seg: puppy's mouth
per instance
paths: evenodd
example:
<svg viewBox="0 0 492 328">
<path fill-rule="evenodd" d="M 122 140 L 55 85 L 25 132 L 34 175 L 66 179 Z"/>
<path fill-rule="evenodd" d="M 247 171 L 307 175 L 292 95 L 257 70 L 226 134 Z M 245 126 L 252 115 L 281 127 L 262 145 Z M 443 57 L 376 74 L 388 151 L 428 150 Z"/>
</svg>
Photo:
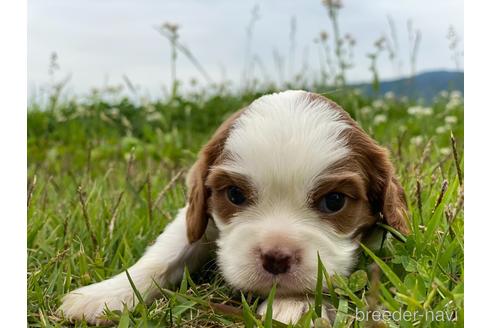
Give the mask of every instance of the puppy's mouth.
<svg viewBox="0 0 492 328">
<path fill-rule="evenodd" d="M 274 285 L 276 286 L 276 294 L 280 296 L 288 296 L 297 295 L 305 292 L 309 289 L 306 285 L 305 286 L 306 282 L 299 278 L 296 272 L 291 272 L 273 275 L 275 274 L 259 271 L 254 280 L 250 285 L 248 289 L 253 292 L 266 296 L 270 293 L 271 290 Z"/>
</svg>

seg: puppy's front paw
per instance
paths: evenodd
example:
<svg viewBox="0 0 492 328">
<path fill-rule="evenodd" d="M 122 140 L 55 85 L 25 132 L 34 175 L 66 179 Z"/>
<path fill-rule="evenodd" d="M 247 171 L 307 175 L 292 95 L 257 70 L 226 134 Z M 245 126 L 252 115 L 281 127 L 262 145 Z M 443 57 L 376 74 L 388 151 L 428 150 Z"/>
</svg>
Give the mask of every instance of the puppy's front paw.
<svg viewBox="0 0 492 328">
<path fill-rule="evenodd" d="M 300 319 L 303 314 L 309 310 L 309 304 L 308 300 L 303 299 L 299 298 L 275 298 L 272 304 L 272 313 L 273 319 L 287 324 L 290 323 L 296 323 Z M 264 301 L 259 307 L 257 313 L 264 318 L 267 308 L 267 301 Z"/>
<path fill-rule="evenodd" d="M 297 298 L 288 297 L 284 298 L 275 298 L 272 304 L 272 317 L 276 320 L 286 324 L 292 323 L 295 324 L 309 309 L 310 305 L 314 306 L 313 302 L 306 298 Z M 322 317 L 328 319 L 332 321 L 333 317 L 334 311 L 332 307 L 326 304 L 322 305 Z M 264 301 L 258 308 L 257 313 L 263 317 L 265 316 L 268 302 Z"/>
<path fill-rule="evenodd" d="M 104 316 L 105 309 L 123 311 L 125 303 L 130 310 L 137 304 L 132 289 L 125 286 L 112 286 L 105 281 L 98 283 L 83 287 L 71 292 L 64 297 L 61 305 L 58 311 L 63 317 L 71 321 L 81 320 L 85 319 L 89 324 L 104 325 L 108 325 L 113 323 Z"/>
</svg>

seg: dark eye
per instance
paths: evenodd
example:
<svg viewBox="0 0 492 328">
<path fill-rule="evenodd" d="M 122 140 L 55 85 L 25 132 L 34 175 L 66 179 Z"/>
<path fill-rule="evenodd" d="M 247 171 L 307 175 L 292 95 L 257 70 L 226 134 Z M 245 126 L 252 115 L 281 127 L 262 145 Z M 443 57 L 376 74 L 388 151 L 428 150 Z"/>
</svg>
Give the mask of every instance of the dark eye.
<svg viewBox="0 0 492 328">
<path fill-rule="evenodd" d="M 327 213 L 333 213 L 337 212 L 343 208 L 345 204 L 346 199 L 344 194 L 335 192 L 332 192 L 327 194 L 323 196 L 318 205 L 318 209 L 322 212 Z"/>
<path fill-rule="evenodd" d="M 241 205 L 245 203 L 246 202 L 246 198 L 242 191 L 238 187 L 234 186 L 231 186 L 226 189 L 227 196 L 230 202 L 236 205 Z"/>
</svg>

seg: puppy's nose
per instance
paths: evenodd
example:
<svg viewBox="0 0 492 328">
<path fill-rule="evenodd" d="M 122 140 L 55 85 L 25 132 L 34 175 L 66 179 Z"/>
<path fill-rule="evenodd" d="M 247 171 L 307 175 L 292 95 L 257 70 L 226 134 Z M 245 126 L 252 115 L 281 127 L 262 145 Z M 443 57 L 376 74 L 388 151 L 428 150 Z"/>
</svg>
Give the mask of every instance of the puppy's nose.
<svg viewBox="0 0 492 328">
<path fill-rule="evenodd" d="M 261 254 L 262 265 L 265 270 L 275 275 L 285 273 L 290 269 L 292 256 L 285 252 L 278 250 L 271 250 Z"/>
</svg>

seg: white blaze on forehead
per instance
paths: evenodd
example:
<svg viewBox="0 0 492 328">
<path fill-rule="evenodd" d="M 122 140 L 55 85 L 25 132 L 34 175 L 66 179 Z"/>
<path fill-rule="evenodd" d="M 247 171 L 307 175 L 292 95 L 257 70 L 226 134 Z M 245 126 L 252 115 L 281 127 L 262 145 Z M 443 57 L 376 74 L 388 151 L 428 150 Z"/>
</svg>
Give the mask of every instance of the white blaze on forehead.
<svg viewBox="0 0 492 328">
<path fill-rule="evenodd" d="M 225 150 L 232 155 L 232 159 L 220 167 L 249 176 L 259 189 L 303 187 L 303 192 L 312 187 L 313 181 L 321 172 L 347 155 L 349 149 L 341 133 L 350 126 L 341 120 L 340 113 L 327 102 L 320 100 L 309 98 L 307 92 L 301 91 L 288 91 L 264 96 L 254 101 L 236 121 L 225 144 Z"/>
</svg>

